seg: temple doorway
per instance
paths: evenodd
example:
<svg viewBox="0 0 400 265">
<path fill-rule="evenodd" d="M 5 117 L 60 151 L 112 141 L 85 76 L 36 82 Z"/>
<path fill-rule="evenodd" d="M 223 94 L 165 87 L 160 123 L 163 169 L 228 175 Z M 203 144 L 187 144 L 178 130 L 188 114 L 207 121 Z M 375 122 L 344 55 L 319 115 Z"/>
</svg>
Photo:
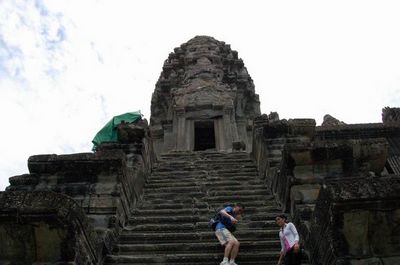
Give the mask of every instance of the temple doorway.
<svg viewBox="0 0 400 265">
<path fill-rule="evenodd" d="M 215 139 L 214 122 L 213 120 L 209 120 L 205 121 L 195 121 L 194 126 L 195 141 L 194 146 L 194 151 L 200 151 L 210 149 L 216 149 Z"/>
</svg>

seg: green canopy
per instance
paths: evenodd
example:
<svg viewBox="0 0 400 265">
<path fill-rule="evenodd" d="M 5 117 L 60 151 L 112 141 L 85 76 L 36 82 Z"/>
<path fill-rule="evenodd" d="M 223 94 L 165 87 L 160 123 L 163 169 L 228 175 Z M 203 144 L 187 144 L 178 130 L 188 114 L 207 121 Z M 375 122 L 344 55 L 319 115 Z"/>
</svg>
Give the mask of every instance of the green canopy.
<svg viewBox="0 0 400 265">
<path fill-rule="evenodd" d="M 94 150 L 103 142 L 115 142 L 118 140 L 117 137 L 117 132 L 116 128 L 119 124 L 123 122 L 127 123 L 131 123 L 135 122 L 141 118 L 142 116 L 139 109 L 139 111 L 131 112 L 130 112 L 116 116 L 113 117 L 96 135 L 93 139 L 92 142 L 94 144 L 93 149 Z"/>
</svg>

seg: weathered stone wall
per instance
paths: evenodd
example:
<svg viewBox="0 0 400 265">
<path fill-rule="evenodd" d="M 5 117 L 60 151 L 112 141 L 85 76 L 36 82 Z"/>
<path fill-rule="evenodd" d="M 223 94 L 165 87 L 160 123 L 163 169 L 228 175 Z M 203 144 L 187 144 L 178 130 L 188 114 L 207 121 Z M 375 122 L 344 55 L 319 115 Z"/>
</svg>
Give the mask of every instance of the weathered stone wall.
<svg viewBox="0 0 400 265">
<path fill-rule="evenodd" d="M 99 264 L 99 257 L 101 257 L 102 247 L 97 235 L 82 209 L 74 200 L 67 196 L 49 191 L 38 192 L 10 191 L 0 193 L 0 263 L 6 265 L 11 264 L 54 264 L 58 262 L 68 262 L 71 264 Z"/>
<path fill-rule="evenodd" d="M 388 228 L 386 224 L 392 222 L 397 225 L 399 206 L 395 198 L 395 190 L 399 191 L 398 184 L 399 176 L 387 174 L 397 169 L 395 160 L 398 155 L 398 142 L 400 129 L 397 124 L 386 125 L 382 124 L 348 125 L 343 124 L 331 126 L 317 127 L 309 120 L 284 120 L 274 119 L 270 116 L 264 115 L 254 120 L 253 155 L 262 177 L 271 188 L 277 200 L 286 212 L 290 213 L 297 226 L 306 249 L 310 256 L 312 264 L 324 265 L 337 264 L 361 265 L 372 264 L 397 264 L 400 251 L 389 244 L 396 243 L 399 236 L 398 228 Z M 385 235 L 391 234 L 390 238 L 382 238 L 378 235 L 380 227 L 373 228 L 378 222 L 383 222 L 385 227 L 381 231 Z M 383 191 L 393 183 L 392 191 L 387 194 Z M 331 195 L 325 195 L 328 189 Z M 382 245 L 377 244 L 376 238 Z"/>
<path fill-rule="evenodd" d="M 67 155 L 38 155 L 30 157 L 28 161 L 29 174 L 14 177 L 10 178 L 10 184 L 5 193 L 6 197 L 15 192 L 28 192 L 34 195 L 43 192 L 53 192 L 67 196 L 79 206 L 87 217 L 97 236 L 101 246 L 100 256 L 95 258 L 101 259 L 105 253 L 110 253 L 119 233 L 128 220 L 131 211 L 141 199 L 144 183 L 151 170 L 154 157 L 151 141 L 147 134 L 147 128 L 139 130 L 136 125 L 123 124 L 117 129 L 120 141 L 116 143 L 104 143 L 100 145 L 95 153 L 86 153 Z M 34 227 L 37 222 L 47 224 L 46 216 L 50 214 L 45 211 L 34 220 L 26 219 L 24 228 Z M 10 226 L 8 220 L 0 221 L 0 226 L 7 230 Z M 15 243 L 15 251 L 24 252 L 26 248 L 19 249 L 19 245 Z M 73 242 L 81 239 L 75 237 L 67 240 Z M 33 204 L 31 211 L 37 210 Z M 88 264 L 79 262 L 75 264 Z M 65 233 L 61 229 L 59 233 Z M 5 254 L 4 259 L 8 258 Z M 55 240 L 64 240 L 59 238 Z"/>
<path fill-rule="evenodd" d="M 255 124 L 253 140 L 253 150 L 252 155 L 255 160 L 260 172 L 260 177 L 264 179 L 282 206 L 284 210 L 290 209 L 290 200 L 291 186 L 295 184 L 295 179 L 292 178 L 293 164 L 293 159 L 285 155 L 287 146 L 294 144 L 301 146 L 308 146 L 313 138 L 315 125 L 315 121 L 311 119 L 277 120 L 272 120 L 266 115 L 255 120 Z M 308 182 L 304 184 L 309 184 L 312 182 Z"/>
<path fill-rule="evenodd" d="M 362 265 L 375 264 L 379 265 L 400 264 L 400 176 L 396 175 L 381 177 L 365 176 L 328 180 L 321 190 L 306 239 L 307 247 L 311 254 L 310 258 L 313 264 L 329 265 L 334 264 Z"/>
</svg>

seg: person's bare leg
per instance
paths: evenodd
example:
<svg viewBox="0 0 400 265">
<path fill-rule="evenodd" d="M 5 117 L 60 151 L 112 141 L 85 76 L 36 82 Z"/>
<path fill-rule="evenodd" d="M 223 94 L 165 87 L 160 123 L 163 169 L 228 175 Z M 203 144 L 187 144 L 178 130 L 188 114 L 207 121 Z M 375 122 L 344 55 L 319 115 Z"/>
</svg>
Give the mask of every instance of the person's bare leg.
<svg viewBox="0 0 400 265">
<path fill-rule="evenodd" d="M 236 240 L 232 242 L 234 243 L 233 244 L 232 249 L 230 255 L 231 253 L 231 260 L 236 258 L 238 254 L 239 250 L 240 242 Z"/>
<path fill-rule="evenodd" d="M 225 258 L 226 256 L 229 260 L 229 257 L 231 253 L 232 249 L 234 245 L 234 241 L 228 241 L 228 242 L 225 247 L 224 256 Z"/>
</svg>

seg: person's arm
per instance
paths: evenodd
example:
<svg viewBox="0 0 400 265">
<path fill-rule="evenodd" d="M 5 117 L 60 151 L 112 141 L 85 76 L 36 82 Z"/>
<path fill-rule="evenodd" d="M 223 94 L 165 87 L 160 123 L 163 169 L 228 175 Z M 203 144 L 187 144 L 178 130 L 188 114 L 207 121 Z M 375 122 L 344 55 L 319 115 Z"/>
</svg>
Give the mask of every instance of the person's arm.
<svg viewBox="0 0 400 265">
<path fill-rule="evenodd" d="M 279 235 L 281 247 L 280 255 L 279 260 L 277 265 L 281 265 L 283 261 L 284 257 L 284 244 L 283 239 L 280 233 L 281 233 L 280 231 Z"/>
<path fill-rule="evenodd" d="M 299 235 L 295 226 L 293 223 L 289 223 L 290 225 L 289 227 L 294 237 L 295 244 L 294 245 L 294 252 L 298 252 L 300 248 L 299 245 Z"/>
<path fill-rule="evenodd" d="M 232 224 L 236 224 L 238 221 L 238 220 L 234 218 L 234 217 L 229 214 L 228 213 L 225 209 L 222 209 L 220 212 L 221 215 L 227 217 L 229 220 L 230 218 L 230 220 Z"/>
</svg>

